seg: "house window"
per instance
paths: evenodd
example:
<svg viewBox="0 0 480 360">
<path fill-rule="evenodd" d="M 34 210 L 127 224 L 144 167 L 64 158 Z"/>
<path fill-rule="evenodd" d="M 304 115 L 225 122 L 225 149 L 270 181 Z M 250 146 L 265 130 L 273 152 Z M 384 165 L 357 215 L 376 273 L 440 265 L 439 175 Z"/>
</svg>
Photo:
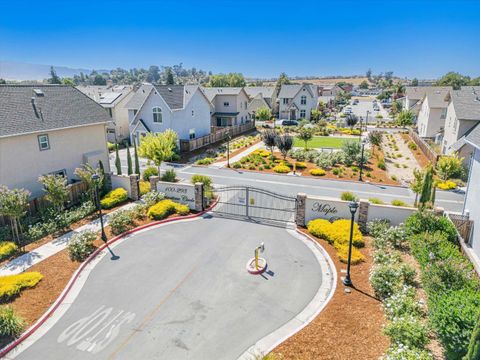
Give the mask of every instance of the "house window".
<svg viewBox="0 0 480 360">
<path fill-rule="evenodd" d="M 241 109 L 243 109 L 243 102 L 240 102 Z"/>
<path fill-rule="evenodd" d="M 441 117 L 439 118 L 444 119 L 446 118 L 447 109 L 445 108 L 443 109 L 442 110 Z"/>
<path fill-rule="evenodd" d="M 306 110 L 300 110 L 300 118 L 303 118 L 303 120 L 306 116 Z"/>
<path fill-rule="evenodd" d="M 288 98 L 283 98 L 283 103 L 284 105 L 288 104 Z"/>
<path fill-rule="evenodd" d="M 224 102 L 223 106 L 224 104 L 224 107 L 229 107 L 229 102 Z"/>
<path fill-rule="evenodd" d="M 194 114 L 194 110 L 191 111 L 191 115 L 193 118 Z"/>
<path fill-rule="evenodd" d="M 66 170 L 64 169 L 56 171 L 55 171 L 49 174 L 54 175 L 59 175 L 65 178 L 67 177 Z"/>
<path fill-rule="evenodd" d="M 48 135 L 44 134 L 45 135 L 39 135 L 38 138 L 39 147 L 40 151 L 49 150 L 50 148 L 49 140 Z"/>
<path fill-rule="evenodd" d="M 189 139 L 195 139 L 195 129 L 190 129 L 189 132 Z"/>
<path fill-rule="evenodd" d="M 301 98 L 301 105 L 306 105 L 307 103 L 307 97 L 304 95 L 302 95 Z"/>
<path fill-rule="evenodd" d="M 162 111 L 160 107 L 155 107 L 152 109 L 153 115 L 153 122 L 158 123 L 162 123 Z"/>
</svg>

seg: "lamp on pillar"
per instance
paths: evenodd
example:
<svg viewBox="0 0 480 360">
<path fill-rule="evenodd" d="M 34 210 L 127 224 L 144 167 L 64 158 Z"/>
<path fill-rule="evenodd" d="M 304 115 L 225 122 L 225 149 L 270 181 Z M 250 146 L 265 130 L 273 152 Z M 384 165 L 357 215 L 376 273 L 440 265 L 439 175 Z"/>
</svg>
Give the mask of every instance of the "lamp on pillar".
<svg viewBox="0 0 480 360">
<path fill-rule="evenodd" d="M 349 209 L 351 213 L 351 226 L 350 231 L 349 246 L 348 257 L 347 268 L 347 272 L 345 277 L 343 280 L 344 285 L 348 286 L 352 286 L 353 284 L 350 277 L 351 257 L 352 248 L 353 236 L 354 222 L 355 214 L 359 206 L 358 202 L 354 201 L 353 201 L 349 203 Z"/>
</svg>

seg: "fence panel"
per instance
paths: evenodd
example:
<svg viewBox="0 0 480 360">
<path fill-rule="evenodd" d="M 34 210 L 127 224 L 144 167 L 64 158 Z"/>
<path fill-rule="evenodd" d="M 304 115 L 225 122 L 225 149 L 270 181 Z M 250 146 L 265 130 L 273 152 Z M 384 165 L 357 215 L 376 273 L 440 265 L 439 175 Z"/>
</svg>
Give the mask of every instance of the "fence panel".
<svg viewBox="0 0 480 360">
<path fill-rule="evenodd" d="M 431 161 L 433 165 L 436 165 L 437 160 L 438 162 L 439 155 L 434 151 L 431 148 L 418 134 L 411 129 L 409 129 L 409 135 L 416 145 L 420 148 L 427 158 Z"/>
</svg>

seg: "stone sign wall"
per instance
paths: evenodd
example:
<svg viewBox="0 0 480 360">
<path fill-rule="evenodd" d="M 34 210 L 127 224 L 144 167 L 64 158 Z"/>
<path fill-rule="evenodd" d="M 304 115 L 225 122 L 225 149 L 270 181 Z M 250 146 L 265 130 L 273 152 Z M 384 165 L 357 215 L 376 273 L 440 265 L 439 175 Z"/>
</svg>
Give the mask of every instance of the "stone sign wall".
<svg viewBox="0 0 480 360">
<path fill-rule="evenodd" d="M 188 205 L 191 210 L 196 210 L 195 201 L 195 186 L 190 184 L 184 184 L 158 181 L 156 184 L 157 191 L 165 194 L 165 198 L 173 200 L 173 201 Z"/>
<path fill-rule="evenodd" d="M 348 206 L 349 202 L 333 198 L 321 197 L 307 196 L 305 203 L 305 224 L 314 219 L 321 218 L 331 221 L 342 218 L 351 219 L 351 214 Z M 358 210 L 355 218 L 356 220 L 358 217 Z"/>
</svg>

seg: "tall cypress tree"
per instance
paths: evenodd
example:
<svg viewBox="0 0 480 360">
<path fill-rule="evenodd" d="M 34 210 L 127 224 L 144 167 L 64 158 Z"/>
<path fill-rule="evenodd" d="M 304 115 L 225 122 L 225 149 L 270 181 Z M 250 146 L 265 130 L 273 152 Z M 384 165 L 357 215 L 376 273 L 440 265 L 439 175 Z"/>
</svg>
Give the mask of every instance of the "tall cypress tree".
<svg viewBox="0 0 480 360">
<path fill-rule="evenodd" d="M 132 166 L 132 160 L 128 144 L 127 147 L 127 169 L 128 175 L 131 175 L 133 173 Z"/>
<path fill-rule="evenodd" d="M 134 150 L 135 174 L 141 175 L 140 174 L 140 168 L 138 155 L 137 150 L 136 142 L 134 140 L 133 142 L 134 146 Z"/>
<path fill-rule="evenodd" d="M 432 196 L 433 176 L 433 169 L 432 165 L 429 165 L 426 170 L 425 173 L 424 179 L 419 202 L 423 208 L 429 201 L 431 201 Z"/>
<path fill-rule="evenodd" d="M 107 187 L 107 182 L 105 176 L 105 172 L 103 162 L 100 160 L 99 159 L 98 165 L 102 181 L 100 185 L 102 195 L 107 193 L 108 192 Z"/>
<path fill-rule="evenodd" d="M 117 142 L 115 147 L 116 155 L 115 164 L 117 171 L 117 175 L 121 175 L 122 174 L 120 158 L 119 159 L 118 144 Z"/>
</svg>

